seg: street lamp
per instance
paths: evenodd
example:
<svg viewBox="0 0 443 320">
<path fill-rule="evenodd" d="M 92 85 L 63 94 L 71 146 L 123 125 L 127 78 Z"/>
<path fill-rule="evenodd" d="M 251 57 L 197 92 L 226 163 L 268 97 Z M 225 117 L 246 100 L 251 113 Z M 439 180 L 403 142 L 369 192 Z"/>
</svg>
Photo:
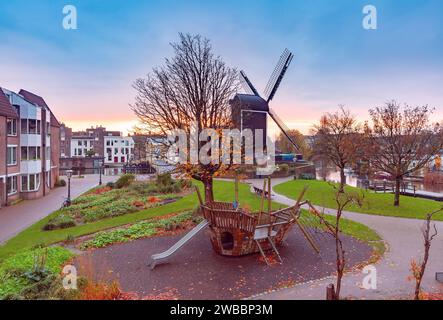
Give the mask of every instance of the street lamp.
<svg viewBox="0 0 443 320">
<path fill-rule="evenodd" d="M 102 183 L 102 172 L 103 160 L 99 160 L 99 184 L 101 187 Z"/>
<path fill-rule="evenodd" d="M 73 174 L 73 170 L 67 170 L 66 173 L 68 180 L 68 196 L 66 202 L 66 203 L 68 207 L 71 203 L 71 183 L 70 185 L 71 178 Z"/>
</svg>

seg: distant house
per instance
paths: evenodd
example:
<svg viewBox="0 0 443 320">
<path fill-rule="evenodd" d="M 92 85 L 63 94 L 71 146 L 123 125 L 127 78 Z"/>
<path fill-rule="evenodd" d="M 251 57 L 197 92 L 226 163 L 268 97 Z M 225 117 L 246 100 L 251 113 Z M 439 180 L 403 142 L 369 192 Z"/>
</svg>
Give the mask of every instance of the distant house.
<svg viewBox="0 0 443 320">
<path fill-rule="evenodd" d="M 61 149 L 59 154 L 62 169 L 78 169 L 84 172 L 91 173 L 96 172 L 98 168 L 102 165 L 106 167 L 121 167 L 134 160 L 134 142 L 132 137 L 124 137 L 120 131 L 108 131 L 105 127 L 99 126 L 89 128 L 84 131 L 74 131 L 62 123 L 60 133 Z M 94 171 L 88 171 L 88 169 L 97 169 Z"/>
<path fill-rule="evenodd" d="M 0 205 L 3 206 L 20 199 L 35 199 L 47 195 L 55 185 L 59 175 L 59 153 L 60 143 L 59 138 L 60 124 L 42 97 L 25 90 L 21 90 L 17 93 L 0 87 L 0 151 L 0 198 Z"/>
</svg>

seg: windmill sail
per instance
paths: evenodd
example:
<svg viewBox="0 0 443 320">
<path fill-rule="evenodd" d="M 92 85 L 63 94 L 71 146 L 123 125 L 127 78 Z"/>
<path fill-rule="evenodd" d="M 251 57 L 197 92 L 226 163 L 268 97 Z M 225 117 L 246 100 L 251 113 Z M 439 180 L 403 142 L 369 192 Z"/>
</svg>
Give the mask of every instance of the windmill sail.
<svg viewBox="0 0 443 320">
<path fill-rule="evenodd" d="M 294 146 L 299 152 L 300 148 L 294 141 L 290 136 L 289 133 L 290 130 L 271 108 L 270 107 L 268 113 L 273 120 L 277 125 L 293 146 Z"/>
<path fill-rule="evenodd" d="M 240 71 L 240 80 L 243 87 L 248 94 L 252 94 L 258 96 L 259 96 L 258 92 L 252 84 L 251 82 L 244 71 Z"/>
<path fill-rule="evenodd" d="M 279 61 L 272 74 L 265 89 L 265 96 L 267 96 L 267 101 L 268 103 L 273 99 L 278 88 L 294 56 L 289 50 L 285 49 L 285 50 L 281 56 Z"/>
</svg>

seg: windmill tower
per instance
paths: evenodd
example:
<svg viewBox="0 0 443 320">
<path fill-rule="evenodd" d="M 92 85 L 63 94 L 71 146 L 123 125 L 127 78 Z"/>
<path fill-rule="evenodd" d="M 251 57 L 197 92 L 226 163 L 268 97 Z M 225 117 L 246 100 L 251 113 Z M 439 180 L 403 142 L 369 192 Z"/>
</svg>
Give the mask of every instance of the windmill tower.
<svg viewBox="0 0 443 320">
<path fill-rule="evenodd" d="M 278 88 L 294 56 L 289 50 L 285 49 L 278 62 L 270 78 L 264 91 L 264 98 L 260 96 L 258 92 L 249 79 L 244 71 L 240 71 L 240 79 L 243 87 L 246 93 L 238 94 L 231 100 L 232 115 L 234 126 L 241 130 L 250 129 L 254 132 L 255 129 L 263 129 L 263 146 L 266 146 L 267 126 L 267 116 L 269 115 L 283 133 L 298 151 L 298 146 L 288 134 L 289 130 L 283 122 L 269 106 L 269 104 L 275 96 Z"/>
</svg>

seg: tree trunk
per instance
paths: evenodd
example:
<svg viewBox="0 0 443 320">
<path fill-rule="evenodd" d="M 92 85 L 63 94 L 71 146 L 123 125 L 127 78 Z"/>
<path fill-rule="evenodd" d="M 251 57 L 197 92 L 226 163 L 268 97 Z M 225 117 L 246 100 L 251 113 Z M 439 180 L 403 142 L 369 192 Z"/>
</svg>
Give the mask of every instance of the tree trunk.
<svg viewBox="0 0 443 320">
<path fill-rule="evenodd" d="M 400 177 L 396 177 L 395 184 L 395 191 L 394 202 L 394 206 L 398 207 L 399 205 L 400 207 L 400 193 L 401 183 L 401 179 Z"/>
<path fill-rule="evenodd" d="M 340 184 L 339 191 L 340 193 L 344 193 L 344 188 L 346 184 L 346 178 L 344 170 L 344 166 L 343 168 L 340 168 Z"/>
<path fill-rule="evenodd" d="M 205 193 L 205 203 L 209 203 L 214 201 L 213 190 L 213 178 L 211 177 L 203 180 L 202 181 L 204 185 Z"/>
</svg>

